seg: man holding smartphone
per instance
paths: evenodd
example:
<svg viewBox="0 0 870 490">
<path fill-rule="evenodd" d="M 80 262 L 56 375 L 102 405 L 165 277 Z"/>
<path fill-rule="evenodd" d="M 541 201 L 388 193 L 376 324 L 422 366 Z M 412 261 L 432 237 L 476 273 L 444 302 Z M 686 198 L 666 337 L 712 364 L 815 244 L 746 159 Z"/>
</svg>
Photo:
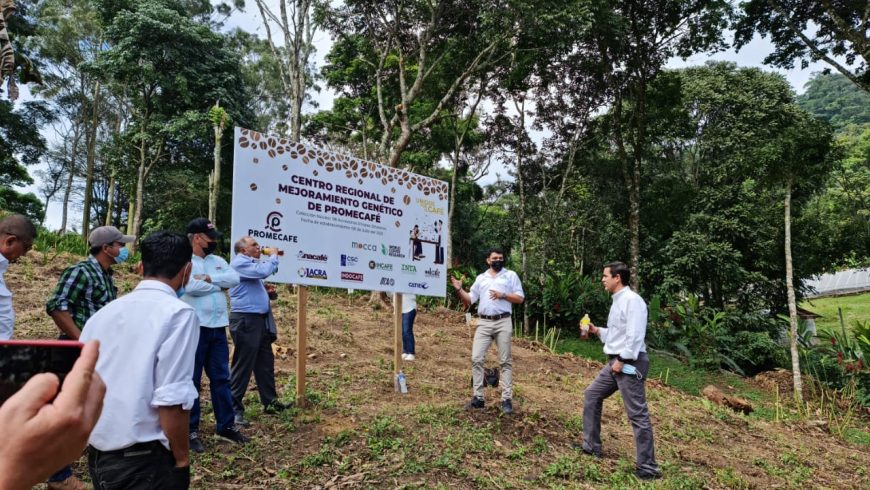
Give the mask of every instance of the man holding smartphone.
<svg viewBox="0 0 870 490">
<path fill-rule="evenodd" d="M 10 340 L 13 334 L 15 316 L 12 301 L 12 293 L 6 286 L 4 275 L 10 263 L 16 262 L 19 258 L 25 255 L 32 247 L 37 231 L 32 222 L 22 215 L 10 215 L 0 221 L 0 340 Z"/>
<path fill-rule="evenodd" d="M 186 489 L 190 485 L 188 435 L 189 411 L 198 396 L 192 378 L 196 347 L 200 333 L 199 322 L 194 308 L 178 299 L 191 274 L 191 245 L 187 238 L 177 233 L 155 232 L 141 242 L 143 280 L 132 292 L 106 306 L 91 317 L 82 333 L 81 341 L 100 340 L 101 354 L 95 369 L 105 382 L 106 392 L 102 414 L 89 438 L 88 459 L 89 470 L 96 490 L 103 490 L 110 481 L 113 488 L 159 489 Z"/>
</svg>

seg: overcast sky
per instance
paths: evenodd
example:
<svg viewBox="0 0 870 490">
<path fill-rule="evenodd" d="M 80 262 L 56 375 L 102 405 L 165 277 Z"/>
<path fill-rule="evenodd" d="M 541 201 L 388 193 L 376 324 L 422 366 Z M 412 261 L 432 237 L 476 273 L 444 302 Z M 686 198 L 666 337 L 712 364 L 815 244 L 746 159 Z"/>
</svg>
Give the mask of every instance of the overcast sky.
<svg viewBox="0 0 870 490">
<path fill-rule="evenodd" d="M 761 67 L 767 70 L 782 73 L 798 94 L 803 93 L 806 82 L 811 78 L 813 73 L 820 72 L 828 66 L 823 63 L 815 63 L 804 69 L 796 68 L 789 70 L 776 69 L 762 64 L 762 59 L 774 49 L 769 40 L 756 38 L 739 52 L 730 49 L 721 53 L 696 55 L 686 60 L 672 59 L 667 66 L 673 68 L 700 65 L 710 60 L 723 60 L 736 62 L 738 66 L 751 67 Z M 265 39 L 265 31 L 262 26 L 262 20 L 253 0 L 248 0 L 246 12 L 236 12 L 227 20 L 226 29 L 239 28 L 254 33 Z M 317 49 L 314 62 L 317 70 L 323 66 L 324 57 L 332 43 L 326 32 L 318 32 L 315 36 L 314 43 Z M 61 221 L 61 202 L 52 202 L 48 208 L 45 225 L 50 229 L 58 229 Z M 322 111 L 331 108 L 334 94 L 323 86 L 320 92 L 312 95 Z M 480 181 L 484 184 L 494 182 L 498 176 L 503 179 L 507 177 L 507 171 L 503 168 L 493 164 L 490 170 L 490 174 Z M 81 211 L 70 211 L 73 226 L 79 226 L 81 222 Z M 21 86 L 21 101 L 30 100 L 31 96 L 27 86 Z M 36 183 L 25 189 L 38 195 Z M 35 179 L 36 166 L 28 169 Z M 45 131 L 47 139 L 52 136 Z M 305 112 L 315 109 L 308 107 Z M 276 4 L 276 0 L 270 2 Z"/>
</svg>

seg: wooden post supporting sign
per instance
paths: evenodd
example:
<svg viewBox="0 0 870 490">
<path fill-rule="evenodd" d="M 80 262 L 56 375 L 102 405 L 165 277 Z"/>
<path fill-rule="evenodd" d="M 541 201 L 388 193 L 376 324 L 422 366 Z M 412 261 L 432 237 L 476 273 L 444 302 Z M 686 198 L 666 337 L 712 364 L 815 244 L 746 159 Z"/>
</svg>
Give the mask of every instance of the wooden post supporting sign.
<svg viewBox="0 0 870 490">
<path fill-rule="evenodd" d="M 298 285 L 297 306 L 297 319 L 296 372 L 296 405 L 302 408 L 306 403 L 305 391 L 306 375 L 307 345 L 307 322 L 306 318 L 307 296 L 307 286 Z"/>
<path fill-rule="evenodd" d="M 394 293 L 394 375 L 394 379 L 401 370 L 402 332 L 402 293 Z"/>
</svg>

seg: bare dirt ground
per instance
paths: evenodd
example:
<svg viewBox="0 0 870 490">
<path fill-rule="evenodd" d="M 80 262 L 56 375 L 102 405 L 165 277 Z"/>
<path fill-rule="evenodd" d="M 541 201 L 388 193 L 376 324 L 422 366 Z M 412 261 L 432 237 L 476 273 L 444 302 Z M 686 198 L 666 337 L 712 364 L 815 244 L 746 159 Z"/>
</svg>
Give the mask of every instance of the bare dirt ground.
<svg viewBox="0 0 870 490">
<path fill-rule="evenodd" d="M 203 393 L 206 415 L 201 429 L 207 453 L 193 457 L 193 487 L 202 488 L 708 488 L 870 488 L 870 457 L 866 446 L 851 445 L 823 430 L 797 422 L 785 423 L 736 414 L 652 380 L 647 389 L 656 440 L 657 457 L 665 472 L 662 481 L 641 484 L 633 476 L 634 448 L 632 434 L 618 395 L 605 402 L 602 435 L 605 447 L 603 459 L 590 459 L 569 446 L 582 435 L 582 393 L 601 367 L 599 363 L 569 355 L 555 355 L 525 340 L 515 339 L 513 352 L 515 378 L 514 415 L 504 417 L 498 409 L 498 391 L 488 388 L 486 409 L 469 413 L 461 409 L 470 396 L 470 333 L 461 313 L 444 310 L 418 312 L 416 324 L 417 360 L 404 366 L 410 389 L 407 395 L 394 394 L 392 380 L 392 331 L 390 311 L 369 307 L 367 295 L 311 294 L 308 307 L 308 406 L 273 415 L 263 415 L 252 380 L 247 400 L 251 442 L 242 448 L 214 438 L 208 393 Z M 34 252 L 6 274 L 17 312 L 16 338 L 52 338 L 57 334 L 43 306 L 63 268 L 79 259 L 68 255 L 50 257 Z M 282 287 L 276 309 L 280 337 L 275 346 L 278 385 L 288 402 L 295 392 L 295 295 Z M 126 264 L 115 275 L 122 293 L 131 290 L 138 280 Z M 80 476 L 87 477 L 83 459 L 74 467 Z M 493 349 L 487 364 L 496 364 Z"/>
</svg>

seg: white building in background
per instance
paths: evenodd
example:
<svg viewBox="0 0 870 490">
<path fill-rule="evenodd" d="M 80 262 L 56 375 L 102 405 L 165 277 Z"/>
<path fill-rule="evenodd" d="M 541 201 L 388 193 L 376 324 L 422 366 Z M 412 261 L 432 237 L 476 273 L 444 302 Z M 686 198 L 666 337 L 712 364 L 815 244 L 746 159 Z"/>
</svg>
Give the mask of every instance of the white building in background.
<svg viewBox="0 0 870 490">
<path fill-rule="evenodd" d="M 863 268 L 861 269 L 851 269 L 828 274 L 822 274 L 811 279 L 805 280 L 805 285 L 811 288 L 805 296 L 809 299 L 828 296 L 835 296 L 860 293 L 870 291 L 870 268 Z"/>
</svg>

